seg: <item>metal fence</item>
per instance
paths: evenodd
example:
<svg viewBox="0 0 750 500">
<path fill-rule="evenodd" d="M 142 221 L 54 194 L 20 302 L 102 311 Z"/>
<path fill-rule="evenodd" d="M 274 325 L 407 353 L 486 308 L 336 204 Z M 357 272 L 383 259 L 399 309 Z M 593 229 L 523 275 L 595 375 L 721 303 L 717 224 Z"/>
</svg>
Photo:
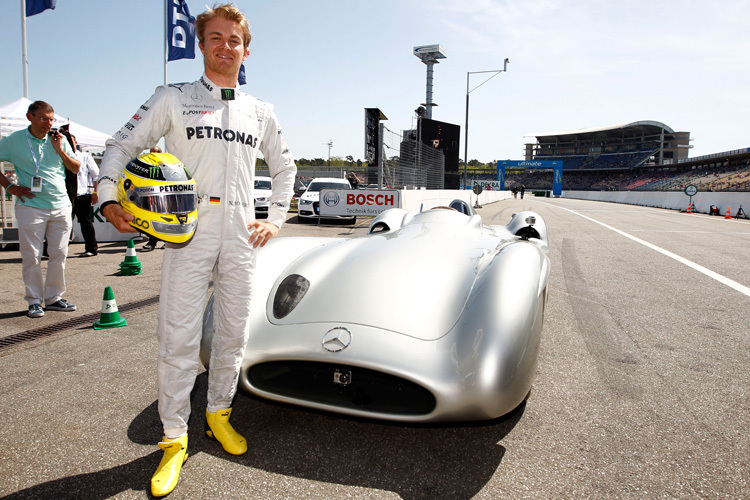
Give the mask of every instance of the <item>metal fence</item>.
<svg viewBox="0 0 750 500">
<path fill-rule="evenodd" d="M 417 189 L 421 188 L 432 189 L 442 189 L 444 185 L 445 159 L 442 151 L 422 143 L 416 136 L 416 131 L 394 132 L 383 125 L 381 157 L 384 158 L 382 172 L 383 185 L 395 188 Z"/>
<path fill-rule="evenodd" d="M 418 141 L 415 130 L 395 132 L 381 124 L 381 157 L 384 158 L 382 169 L 377 165 L 361 166 L 354 165 L 334 166 L 297 166 L 297 176 L 304 178 L 328 177 L 343 178 L 349 172 L 353 172 L 359 177 L 361 186 L 372 185 L 401 189 L 444 189 L 445 157 L 442 151 Z M 268 167 L 260 166 L 256 168 L 256 175 L 268 176 Z"/>
<path fill-rule="evenodd" d="M 325 177 L 340 178 L 344 178 L 348 172 L 355 172 L 360 179 L 366 178 L 368 166 L 359 167 L 355 165 L 349 166 L 303 166 L 297 165 L 297 178 L 310 179 Z M 255 170 L 255 175 L 260 176 L 270 176 L 269 170 L 267 166 L 257 166 Z"/>
</svg>

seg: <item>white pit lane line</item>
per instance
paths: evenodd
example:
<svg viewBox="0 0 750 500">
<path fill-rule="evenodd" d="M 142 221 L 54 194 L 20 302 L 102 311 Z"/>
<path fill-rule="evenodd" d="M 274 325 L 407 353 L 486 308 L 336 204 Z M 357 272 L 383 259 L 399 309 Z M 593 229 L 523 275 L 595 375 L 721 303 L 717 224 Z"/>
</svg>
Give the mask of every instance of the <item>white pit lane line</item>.
<svg viewBox="0 0 750 500">
<path fill-rule="evenodd" d="M 743 294 L 750 297 L 750 288 L 691 261 L 662 248 L 645 241 L 599 221 L 575 211 L 556 205 L 551 205 L 572 213 L 606 228 L 660 253 L 681 263 Z"/>
</svg>

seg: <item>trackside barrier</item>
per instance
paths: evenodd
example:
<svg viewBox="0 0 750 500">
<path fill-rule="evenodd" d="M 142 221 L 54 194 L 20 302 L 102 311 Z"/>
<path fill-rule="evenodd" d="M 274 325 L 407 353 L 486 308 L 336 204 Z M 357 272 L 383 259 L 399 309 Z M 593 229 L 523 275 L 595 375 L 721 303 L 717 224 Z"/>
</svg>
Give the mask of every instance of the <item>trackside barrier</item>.
<svg viewBox="0 0 750 500">
<path fill-rule="evenodd" d="M 419 209 L 423 200 L 436 198 L 453 200 L 458 199 L 464 200 L 472 206 L 477 202 L 481 205 L 512 198 L 511 191 L 496 191 L 484 190 L 481 194 L 477 196 L 470 190 L 401 190 L 401 197 L 402 208 L 414 211 Z"/>
<path fill-rule="evenodd" d="M 687 197 L 683 192 L 609 191 L 563 191 L 562 196 L 566 198 L 592 200 L 662 208 L 677 210 L 684 210 L 684 203 Z M 711 205 L 718 207 L 743 206 L 750 206 L 750 192 L 709 192 L 699 191 L 693 198 L 693 212 L 709 214 Z M 726 211 L 725 207 L 722 211 Z"/>
<path fill-rule="evenodd" d="M 430 199 L 452 200 L 459 199 L 464 200 L 472 206 L 477 202 L 481 205 L 512 198 L 511 191 L 493 191 L 485 190 L 478 196 L 470 190 L 399 190 L 401 208 L 411 211 L 418 211 L 423 201 Z M 318 218 L 318 225 L 326 225 L 319 220 Z"/>
</svg>

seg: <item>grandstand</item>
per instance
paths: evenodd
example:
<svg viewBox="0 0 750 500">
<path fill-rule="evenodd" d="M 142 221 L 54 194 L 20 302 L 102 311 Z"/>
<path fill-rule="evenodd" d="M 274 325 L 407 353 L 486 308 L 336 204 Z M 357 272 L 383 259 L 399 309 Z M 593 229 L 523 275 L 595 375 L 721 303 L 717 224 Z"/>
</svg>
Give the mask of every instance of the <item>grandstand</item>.
<svg viewBox="0 0 750 500">
<path fill-rule="evenodd" d="M 535 137 L 537 142 L 525 144 L 525 160 L 563 161 L 563 190 L 625 190 L 678 191 L 693 183 L 705 191 L 750 191 L 750 148 L 714 154 L 696 158 L 687 158 L 691 140 L 689 132 L 676 132 L 665 124 L 655 121 L 640 121 L 614 126 L 529 134 L 524 137 Z M 505 173 L 508 186 L 523 185 L 531 189 L 550 189 L 553 172 L 528 168 Z"/>
<path fill-rule="evenodd" d="M 615 126 L 533 134 L 525 135 L 536 137 L 537 144 L 526 144 L 526 160 L 563 160 L 564 170 L 634 168 L 645 165 L 656 165 L 671 164 L 687 158 L 690 145 L 690 132 L 676 132 L 666 125 L 655 121 L 640 121 Z"/>
</svg>

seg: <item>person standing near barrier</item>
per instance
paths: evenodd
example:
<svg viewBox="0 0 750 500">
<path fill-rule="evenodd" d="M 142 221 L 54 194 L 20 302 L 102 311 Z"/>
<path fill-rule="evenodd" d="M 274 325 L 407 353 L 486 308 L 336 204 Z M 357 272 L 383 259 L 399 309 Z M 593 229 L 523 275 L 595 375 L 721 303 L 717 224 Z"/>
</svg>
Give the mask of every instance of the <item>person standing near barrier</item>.
<svg viewBox="0 0 750 500">
<path fill-rule="evenodd" d="M 77 158 L 81 164 L 77 177 L 76 196 L 73 207 L 73 211 L 81 227 L 81 232 L 85 242 L 85 251 L 80 255 L 83 257 L 89 257 L 98 255 L 98 247 L 95 230 L 91 215 L 92 210 L 92 206 L 98 202 L 98 197 L 96 189 L 96 183 L 99 173 L 99 169 L 95 161 L 90 153 L 81 151 L 75 137 L 71 135 L 72 145 Z"/>
<path fill-rule="evenodd" d="M 184 164 L 196 181 L 199 199 L 198 222 L 194 237 L 186 244 L 168 243 L 163 259 L 157 332 L 159 347 L 157 366 L 158 406 L 164 434 L 160 447 L 165 453 L 151 480 L 151 491 L 154 496 L 165 496 L 174 489 L 187 454 L 190 395 L 198 372 L 203 309 L 212 275 L 214 280 L 214 302 L 215 329 L 210 362 L 206 413 L 207 435 L 219 441 L 224 450 L 235 456 L 247 452 L 247 441 L 228 423 L 249 331 L 249 310 L 256 249 L 277 234 L 285 218 L 293 192 L 296 168 L 272 106 L 241 91 L 238 87 L 239 67 L 249 54 L 250 30 L 246 17 L 232 4 L 211 7 L 197 17 L 195 27 L 200 49 L 204 57 L 204 73 L 196 82 L 160 87 L 127 124 L 108 141 L 100 172 L 99 189 L 102 213 L 121 232 L 135 232 L 128 222 L 134 219 L 117 202 L 117 188 L 121 172 L 132 158 L 164 137 L 167 150 Z M 254 219 L 254 171 L 258 151 L 262 152 L 273 180 L 268 217 L 262 221 Z"/>
<path fill-rule="evenodd" d="M 22 270 L 29 318 L 43 317 L 44 309 L 58 311 L 73 311 L 77 308 L 61 297 L 65 291 L 64 267 L 67 256 L 69 235 L 72 227 L 71 203 L 65 187 L 65 170 L 77 174 L 80 164 L 70 146 L 56 130 L 52 130 L 54 111 L 51 105 L 43 101 L 35 101 L 29 107 L 26 116 L 30 123 L 30 127 L 15 132 L 0 141 L 0 161 L 7 161 L 13 164 L 18 177 L 18 184 L 12 184 L 5 175 L 0 176 L 0 181 L 8 193 L 17 197 L 15 212 L 19 227 L 19 246 L 22 258 Z M 49 259 L 45 281 L 42 275 L 41 260 L 45 235 L 48 243 Z"/>
</svg>

